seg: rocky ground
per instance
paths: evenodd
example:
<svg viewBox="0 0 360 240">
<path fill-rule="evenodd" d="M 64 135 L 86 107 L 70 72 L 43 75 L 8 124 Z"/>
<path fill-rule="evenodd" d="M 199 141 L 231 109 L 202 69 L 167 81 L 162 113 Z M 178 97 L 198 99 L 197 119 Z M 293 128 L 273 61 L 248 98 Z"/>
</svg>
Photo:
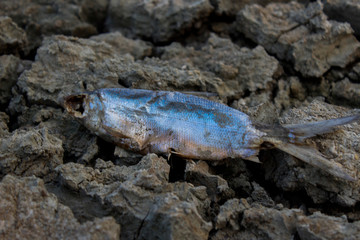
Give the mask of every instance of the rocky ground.
<svg viewBox="0 0 360 240">
<path fill-rule="evenodd" d="M 67 114 L 61 106 L 63 97 L 75 93 L 109 87 L 120 87 L 216 93 L 211 98 L 247 113 L 256 122 L 271 124 L 290 124 L 310 122 L 350 115 L 358 112 L 360 104 L 360 3 L 356 0 L 299 1 L 191 0 L 128 1 L 123 0 L 1 0 L 0 6 L 0 239 L 255 239 L 360 239 L 360 122 L 340 127 L 336 132 L 312 138 L 309 142 L 333 162 L 339 165 L 359 181 L 348 182 L 334 177 L 278 150 L 264 150 L 259 154 L 261 164 L 235 159 L 213 162 L 162 156 L 151 154 L 144 156 L 124 150 L 100 139 Z"/>
</svg>

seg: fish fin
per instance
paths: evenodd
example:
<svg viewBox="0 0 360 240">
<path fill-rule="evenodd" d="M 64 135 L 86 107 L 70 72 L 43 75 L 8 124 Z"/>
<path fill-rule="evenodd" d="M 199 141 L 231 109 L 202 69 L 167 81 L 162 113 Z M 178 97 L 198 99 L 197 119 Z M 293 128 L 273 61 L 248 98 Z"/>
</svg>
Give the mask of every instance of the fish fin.
<svg viewBox="0 0 360 240">
<path fill-rule="evenodd" d="M 296 136 L 299 140 L 304 139 L 315 136 L 321 134 L 332 132 L 334 131 L 337 126 L 339 126 L 347 124 L 360 120 L 360 114 L 356 114 L 358 115 L 353 115 L 345 117 L 327 120 L 301 124 L 295 124 L 281 125 L 285 128 L 289 130 L 290 134 L 292 134 Z"/>
<path fill-rule="evenodd" d="M 183 156 L 178 152 L 172 148 L 169 148 L 167 152 L 168 152 L 168 161 L 170 159 L 171 155 L 181 156 L 179 157 Z"/>
<path fill-rule="evenodd" d="M 169 162 L 172 154 L 171 153 L 170 151 L 167 156 L 167 161 Z"/>
<path fill-rule="evenodd" d="M 193 91 L 192 91 L 179 91 L 184 94 L 197 96 L 202 97 L 213 97 L 218 96 L 218 93 L 210 92 Z"/>
<path fill-rule="evenodd" d="M 336 177 L 344 179 L 353 182 L 357 180 L 352 177 L 339 165 L 326 159 L 320 152 L 313 148 L 309 146 L 297 145 L 291 143 L 277 142 L 275 145 L 275 147 L 301 160 L 313 166 L 317 167 L 330 174 Z"/>
<path fill-rule="evenodd" d="M 258 163 L 261 163 L 258 157 L 253 155 L 254 156 L 251 156 L 243 159 Z"/>
<path fill-rule="evenodd" d="M 320 152 L 304 143 L 304 139 L 317 135 L 334 131 L 336 127 L 354 122 L 360 120 L 360 114 L 356 114 L 351 116 L 303 124 L 281 125 L 269 127 L 270 126 L 258 125 L 256 127 L 267 135 L 263 137 L 265 142 L 271 143 L 275 147 L 313 166 L 315 166 L 325 171 L 334 176 L 350 181 L 357 181 L 346 172 L 341 166 L 326 159 Z"/>
</svg>

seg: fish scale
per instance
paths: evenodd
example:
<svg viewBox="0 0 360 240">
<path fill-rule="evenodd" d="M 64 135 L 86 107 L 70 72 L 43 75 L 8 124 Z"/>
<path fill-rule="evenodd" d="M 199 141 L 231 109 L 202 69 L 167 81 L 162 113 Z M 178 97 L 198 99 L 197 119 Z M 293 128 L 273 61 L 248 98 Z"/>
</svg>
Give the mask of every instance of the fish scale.
<svg viewBox="0 0 360 240">
<path fill-rule="evenodd" d="M 210 160 L 218 160 L 230 157 L 235 158 L 246 158 L 257 154 L 258 150 L 250 149 L 254 146 L 257 147 L 261 136 L 261 132 L 252 127 L 251 122 L 246 114 L 229 107 L 225 105 L 194 96 L 175 92 L 142 90 L 118 89 L 104 89 L 95 91 L 102 101 L 105 115 L 102 123 L 109 127 L 116 128 L 123 135 L 128 136 L 138 142 L 141 149 L 135 149 L 142 151 L 160 153 L 172 151 L 184 157 L 193 158 L 206 154 L 206 158 Z M 140 132 L 141 138 L 132 135 L 137 132 Z M 136 118 L 141 119 L 140 125 L 136 123 Z M 148 130 L 138 131 L 145 126 Z M 116 143 L 117 139 L 112 139 Z"/>
<path fill-rule="evenodd" d="M 333 131 L 335 127 L 360 120 L 360 115 L 358 115 L 312 123 L 282 126 L 267 126 L 258 123 L 254 124 L 247 115 L 226 105 L 191 95 L 175 92 L 132 89 L 100 89 L 93 92 L 72 95 L 66 98 L 64 105 L 67 111 L 78 119 L 90 130 L 99 136 L 124 148 L 145 154 L 150 152 L 160 154 L 176 154 L 186 158 L 209 160 L 221 160 L 227 158 L 240 158 L 259 162 L 257 156 L 263 142 L 265 142 L 337 177 L 352 181 L 356 181 L 336 164 L 329 161 L 320 154 L 317 150 L 305 145 L 303 140 L 314 135 Z"/>
</svg>

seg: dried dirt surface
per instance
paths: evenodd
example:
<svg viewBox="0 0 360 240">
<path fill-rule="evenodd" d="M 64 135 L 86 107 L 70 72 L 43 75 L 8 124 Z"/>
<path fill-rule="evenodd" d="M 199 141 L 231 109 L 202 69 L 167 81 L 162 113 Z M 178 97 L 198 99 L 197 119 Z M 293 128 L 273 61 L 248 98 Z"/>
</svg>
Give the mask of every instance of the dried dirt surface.
<svg viewBox="0 0 360 240">
<path fill-rule="evenodd" d="M 359 1 L 305 1 L 189 0 L 132 1 L 118 0 L 23 0 L 19 1 L 1 0 L 0 8 L 0 239 L 259 239 L 360 239 L 360 121 L 338 127 L 335 131 L 310 138 L 305 142 L 357 180 L 352 182 L 337 178 L 290 155 L 266 145 L 259 155 L 260 164 L 240 159 L 226 159 L 217 162 L 151 154 L 145 156 L 122 149 L 96 136 L 63 109 L 63 100 L 67 95 L 104 88 L 135 88 L 187 92 L 226 104 L 249 115 L 253 122 L 267 124 L 271 127 L 281 124 L 300 124 L 360 114 L 360 5 Z"/>
</svg>

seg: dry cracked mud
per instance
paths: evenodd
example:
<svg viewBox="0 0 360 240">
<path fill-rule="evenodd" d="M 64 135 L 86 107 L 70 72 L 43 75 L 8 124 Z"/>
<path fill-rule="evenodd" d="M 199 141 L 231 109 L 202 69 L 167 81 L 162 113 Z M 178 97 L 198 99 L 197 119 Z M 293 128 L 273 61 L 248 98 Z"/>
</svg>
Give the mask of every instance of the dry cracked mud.
<svg viewBox="0 0 360 240">
<path fill-rule="evenodd" d="M 334 177 L 279 150 L 263 149 L 258 156 L 262 164 L 236 159 L 227 159 L 217 162 L 151 154 L 143 156 L 118 147 L 96 136 L 64 111 L 62 104 L 65 97 L 71 94 L 103 88 L 135 88 L 189 92 L 226 104 L 249 115 L 252 121 L 269 124 L 298 124 L 358 114 L 360 106 L 360 3 L 355 0 L 301 1 L 273 0 L 260 1 L 237 0 L 163 0 L 159 1 L 91 0 L 1 0 L 0 8 L 0 239 L 260 239 L 360 239 L 360 122 L 338 127 L 335 132 L 311 138 L 307 143 L 317 149 L 332 162 L 345 170 L 357 180 L 350 182 Z"/>
</svg>

